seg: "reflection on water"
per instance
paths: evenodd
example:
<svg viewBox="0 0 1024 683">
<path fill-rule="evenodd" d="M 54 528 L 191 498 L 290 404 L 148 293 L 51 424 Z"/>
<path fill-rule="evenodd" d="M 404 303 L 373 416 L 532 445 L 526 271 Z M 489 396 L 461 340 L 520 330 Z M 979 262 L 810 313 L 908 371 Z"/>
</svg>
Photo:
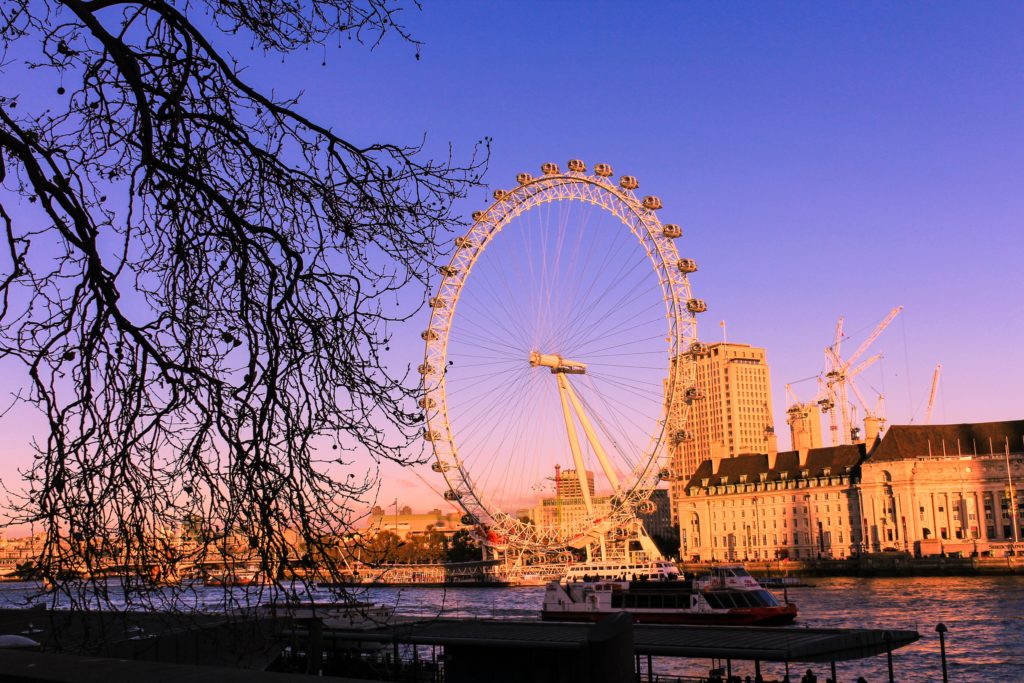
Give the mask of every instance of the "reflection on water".
<svg viewBox="0 0 1024 683">
<path fill-rule="evenodd" d="M 799 604 L 801 611 L 797 627 L 855 627 L 917 629 L 922 635 L 921 641 L 894 654 L 896 681 L 927 682 L 941 680 L 938 637 L 934 629 L 939 621 L 948 625 L 947 644 L 951 681 L 1024 681 L 1024 577 L 966 577 L 960 578 L 814 579 L 815 587 L 789 589 L 789 599 Z M 376 588 L 359 591 L 356 596 L 364 601 L 394 606 L 399 613 L 427 618 L 440 615 L 485 618 L 539 618 L 543 587 L 460 589 Z M 853 681 L 862 675 L 871 683 L 887 680 L 885 656 L 836 665 L 839 681 Z M 657 658 L 653 667 L 656 673 L 696 674 L 708 672 L 710 661 L 685 661 Z M 28 591 L 25 584 L 0 584 L 0 606 L 24 606 Z M 201 603 L 212 609 L 224 596 L 218 588 L 196 591 Z M 785 669 L 781 665 L 766 664 L 761 668 L 766 678 L 782 678 Z M 734 663 L 733 672 L 742 676 L 754 673 L 752 664 Z M 828 676 L 828 664 L 813 666 L 820 682 Z M 792 680 L 797 681 L 807 665 L 794 664 L 791 668 Z M 317 598 L 331 599 L 327 592 Z"/>
</svg>

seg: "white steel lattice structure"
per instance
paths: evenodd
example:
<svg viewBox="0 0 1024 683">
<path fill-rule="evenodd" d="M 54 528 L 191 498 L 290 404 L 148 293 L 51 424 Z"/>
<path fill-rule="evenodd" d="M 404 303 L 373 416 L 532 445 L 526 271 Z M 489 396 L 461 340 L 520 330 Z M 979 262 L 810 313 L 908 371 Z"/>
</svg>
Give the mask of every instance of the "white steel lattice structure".
<svg viewBox="0 0 1024 683">
<path fill-rule="evenodd" d="M 600 163 L 590 175 L 582 161 L 571 160 L 568 172 L 546 163 L 539 178 L 520 173 L 515 189 L 494 191 L 495 201 L 485 210 L 474 213 L 471 230 L 455 240 L 455 252 L 449 264 L 439 268 L 442 278 L 431 306 L 424 361 L 418 370 L 423 377 L 424 438 L 431 443 L 436 460 L 432 468 L 446 477 L 447 497 L 465 509 L 464 522 L 480 525 L 490 546 L 547 551 L 586 545 L 630 524 L 659 481 L 670 477 L 668 441 L 681 438 L 695 379 L 694 357 L 704 346 L 697 342 L 696 315 L 707 308 L 702 300 L 692 298 L 688 275 L 697 269 L 693 259 L 680 258 L 674 241 L 682 234 L 678 226 L 659 222 L 660 198 L 636 196 L 637 180 L 625 175 L 615 184 L 610 167 Z M 540 499 L 536 492 L 549 486 L 549 472 L 571 451 L 574 470 L 565 469 L 572 482 L 554 476 L 558 524 L 542 524 L 515 514 Z M 580 514 L 571 515 L 563 493 L 572 488 Z M 465 288 L 472 272 L 475 285 Z"/>
</svg>

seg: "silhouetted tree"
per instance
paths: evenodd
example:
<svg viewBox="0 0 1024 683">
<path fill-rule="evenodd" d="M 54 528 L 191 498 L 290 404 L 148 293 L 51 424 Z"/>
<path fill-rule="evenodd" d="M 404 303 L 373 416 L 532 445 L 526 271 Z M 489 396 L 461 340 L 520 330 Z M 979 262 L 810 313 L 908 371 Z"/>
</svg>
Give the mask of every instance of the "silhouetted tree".
<svg viewBox="0 0 1024 683">
<path fill-rule="evenodd" d="M 47 533 L 37 571 L 71 594 L 62 577 L 97 568 L 105 540 L 115 539 L 117 563 L 141 572 L 167 561 L 152 539 L 166 537 L 187 521 L 197 563 L 229 548 L 255 557 L 267 576 L 274 576 L 295 552 L 284 530 L 295 529 L 303 552 L 326 558 L 339 555 L 315 550 L 343 534 L 375 480 L 365 467 L 349 471 L 356 454 L 405 462 L 421 416 L 415 402 L 417 379 L 406 367 L 389 368 L 385 357 L 395 324 L 413 313 L 406 301 L 420 302 L 442 238 L 459 222 L 451 207 L 477 180 L 483 161 L 429 160 L 418 147 L 351 140 L 303 115 L 295 98 L 264 95 L 248 83 L 238 62 L 220 47 L 227 37 L 246 39 L 261 52 L 280 55 L 346 37 L 375 45 L 389 33 L 419 49 L 398 21 L 400 7 L 389 0 L 184 0 L 21 0 L 0 4 L 0 43 L 4 52 L 0 90 L 0 223 L 4 236 L 0 276 L 0 357 L 24 368 L 26 382 L 17 397 L 41 410 L 50 428 L 38 438 L 23 497 L 12 491 L 13 521 L 41 523 Z"/>
<path fill-rule="evenodd" d="M 452 536 L 447 553 L 447 560 L 450 562 L 467 562 L 481 559 L 481 552 L 479 544 L 473 537 L 469 531 L 463 529 L 455 532 Z"/>
</svg>

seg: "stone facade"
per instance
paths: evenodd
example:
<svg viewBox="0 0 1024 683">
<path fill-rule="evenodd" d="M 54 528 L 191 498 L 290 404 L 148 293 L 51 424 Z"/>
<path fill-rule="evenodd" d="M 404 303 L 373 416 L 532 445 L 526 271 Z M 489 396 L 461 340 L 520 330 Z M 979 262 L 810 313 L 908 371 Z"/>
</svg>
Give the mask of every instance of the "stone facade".
<svg viewBox="0 0 1024 683">
<path fill-rule="evenodd" d="M 679 502 L 681 557 L 691 560 L 768 560 L 786 558 L 842 558 L 867 552 L 905 551 L 920 556 L 947 554 L 1003 554 L 1020 550 L 1024 500 L 1019 487 L 1024 480 L 1024 421 L 931 426 L 895 426 L 869 450 L 864 444 L 705 460 L 686 484 L 686 495 Z"/>
</svg>

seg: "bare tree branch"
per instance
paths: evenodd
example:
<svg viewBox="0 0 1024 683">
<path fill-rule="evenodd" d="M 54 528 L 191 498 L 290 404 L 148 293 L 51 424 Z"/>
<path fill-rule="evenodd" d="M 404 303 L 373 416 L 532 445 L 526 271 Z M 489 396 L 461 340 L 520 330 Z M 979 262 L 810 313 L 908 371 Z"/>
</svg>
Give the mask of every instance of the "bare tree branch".
<svg viewBox="0 0 1024 683">
<path fill-rule="evenodd" d="M 353 142 L 299 113 L 296 100 L 267 97 L 245 82 L 236 63 L 189 17 L 195 11 L 226 35 L 245 35 L 264 52 L 284 53 L 347 36 L 374 47 L 389 33 L 419 49 L 398 21 L 402 7 L 388 0 L 211 0 L 173 5 L 162 0 L 21 0 L 0 7 L 3 85 L 17 75 L 61 82 L 53 97 L 0 91 L 0 218 L 6 243 L 0 269 L 0 358 L 26 368 L 26 386 L 20 397 L 40 410 L 48 422 L 21 494 L 11 491 L 13 522 L 39 524 L 46 534 L 39 571 L 56 589 L 81 604 L 70 577 L 114 571 L 128 575 L 157 575 L 233 553 L 253 558 L 267 578 L 282 578 L 297 563 L 336 571 L 338 538 L 349 529 L 375 483 L 372 473 L 349 472 L 356 456 L 405 462 L 420 418 L 409 369 L 389 370 L 384 359 L 394 325 L 411 315 L 408 292 L 420 302 L 442 239 L 459 221 L 451 206 L 478 180 L 486 159 L 486 141 L 465 161 L 427 159 L 419 146 Z"/>
</svg>

